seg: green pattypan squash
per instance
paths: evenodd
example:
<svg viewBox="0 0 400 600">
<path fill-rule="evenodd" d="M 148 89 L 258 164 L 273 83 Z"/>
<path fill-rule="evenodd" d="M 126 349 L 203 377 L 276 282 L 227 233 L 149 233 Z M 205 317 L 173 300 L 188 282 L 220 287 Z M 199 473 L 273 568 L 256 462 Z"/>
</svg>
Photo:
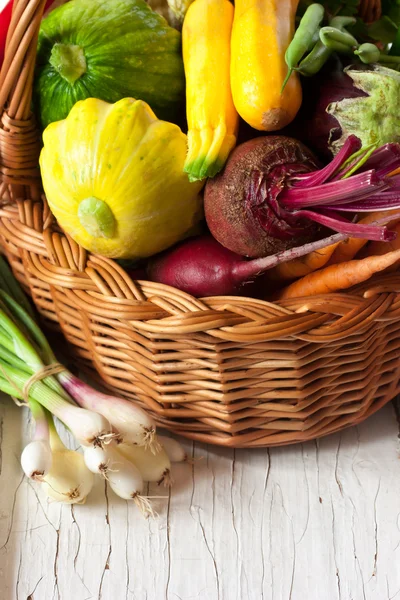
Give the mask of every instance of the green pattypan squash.
<svg viewBox="0 0 400 600">
<path fill-rule="evenodd" d="M 165 19 L 151 9 L 144 0 L 72 0 L 53 11 L 43 20 L 40 30 L 34 91 L 34 104 L 43 129 L 52 122 L 64 119 L 77 101 L 92 97 L 112 103 L 128 96 L 146 101 L 159 118 L 174 121 L 179 120 L 179 115 L 184 114 L 184 72 L 181 51 L 181 34 L 168 25 Z"/>
<path fill-rule="evenodd" d="M 76 103 L 66 119 L 49 125 L 43 133 L 44 146 L 40 158 L 41 175 L 49 206 L 61 227 L 78 243 L 86 249 L 106 257 L 130 259 L 147 257 L 162 251 L 187 236 L 203 217 L 200 193 L 202 182 L 190 183 L 183 169 L 187 147 L 187 138 L 177 125 L 159 120 L 145 102 L 128 98 L 111 105 L 95 98 Z"/>
</svg>

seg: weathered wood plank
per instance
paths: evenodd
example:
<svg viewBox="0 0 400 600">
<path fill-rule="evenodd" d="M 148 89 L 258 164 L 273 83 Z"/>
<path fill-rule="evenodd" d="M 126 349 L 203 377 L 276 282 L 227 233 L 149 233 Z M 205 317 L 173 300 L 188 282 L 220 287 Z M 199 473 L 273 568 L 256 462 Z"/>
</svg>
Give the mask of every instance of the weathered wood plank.
<svg viewBox="0 0 400 600">
<path fill-rule="evenodd" d="M 400 600 L 400 507 L 399 425 L 392 404 L 358 427 L 308 444 L 267 450 L 230 450 L 183 442 L 195 463 L 174 465 L 175 484 L 170 494 L 154 485 L 149 488 L 149 495 L 168 495 L 155 503 L 160 516 L 154 520 L 144 520 L 135 506 L 118 499 L 99 479 L 86 505 L 70 507 L 48 502 L 39 486 L 23 479 L 19 466 L 19 455 L 30 434 L 25 413 L 4 398 L 0 404 L 0 600 L 147 600 L 322 600 Z"/>
</svg>

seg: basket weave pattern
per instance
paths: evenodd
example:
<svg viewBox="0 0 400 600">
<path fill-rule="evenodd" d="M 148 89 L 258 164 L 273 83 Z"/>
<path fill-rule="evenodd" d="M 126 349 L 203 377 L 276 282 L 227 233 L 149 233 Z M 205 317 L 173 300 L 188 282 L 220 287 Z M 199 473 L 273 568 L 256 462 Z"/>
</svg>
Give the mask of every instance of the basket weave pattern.
<svg viewBox="0 0 400 600">
<path fill-rule="evenodd" d="M 399 393 L 400 363 L 398 357 L 400 342 L 400 274 L 383 274 L 345 293 L 290 300 L 277 304 L 241 297 L 218 297 L 198 300 L 172 288 L 145 281 L 135 282 L 113 261 L 88 253 L 62 232 L 53 221 L 42 192 L 38 166 L 39 138 L 30 109 L 31 92 L 37 35 L 45 0 L 15 0 L 13 20 L 9 32 L 6 57 L 0 77 L 0 105 L 4 107 L 0 131 L 0 192 L 2 200 L 0 211 L 0 241 L 16 276 L 30 294 L 47 325 L 64 333 L 75 359 L 95 369 L 109 388 L 125 397 L 137 399 L 150 410 L 160 424 L 193 439 L 235 447 L 278 445 L 313 439 L 361 421 Z"/>
</svg>

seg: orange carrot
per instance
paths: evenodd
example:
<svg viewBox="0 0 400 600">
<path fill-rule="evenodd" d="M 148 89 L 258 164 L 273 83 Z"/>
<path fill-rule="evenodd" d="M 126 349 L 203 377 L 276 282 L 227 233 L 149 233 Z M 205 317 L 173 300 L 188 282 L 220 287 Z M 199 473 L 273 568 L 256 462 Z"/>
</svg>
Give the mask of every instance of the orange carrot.
<svg viewBox="0 0 400 600">
<path fill-rule="evenodd" d="M 376 273 L 384 270 L 400 260 L 400 249 L 378 256 L 370 256 L 361 260 L 355 260 L 344 263 L 329 266 L 319 271 L 314 272 L 293 283 L 280 292 L 278 298 L 281 299 L 303 297 L 339 291 L 363 282 L 367 280 Z"/>
<path fill-rule="evenodd" d="M 376 241 L 370 242 L 368 246 L 364 250 L 361 257 L 362 258 L 369 256 L 380 256 L 396 250 L 400 249 L 400 223 L 397 223 L 391 230 L 396 232 L 397 236 L 395 239 L 389 242 L 380 242 Z M 398 269 L 399 263 L 395 263 L 386 269 L 387 272 L 392 272 Z"/>
<path fill-rule="evenodd" d="M 395 250 L 400 249 L 400 223 L 396 223 L 396 225 L 390 228 L 390 230 L 396 232 L 397 236 L 394 240 L 388 242 L 376 241 L 371 241 L 365 250 L 365 256 L 369 256 L 382 255 Z"/>
<path fill-rule="evenodd" d="M 286 280 L 297 279 L 325 266 L 340 242 L 336 243 L 310 253 L 302 257 L 278 265 L 269 271 L 268 275 L 273 280 Z"/>
<path fill-rule="evenodd" d="M 329 264 L 336 264 L 349 261 L 354 258 L 359 251 L 367 244 L 368 240 L 364 239 L 350 237 L 339 244 L 335 250 L 329 261 Z M 393 214 L 393 211 L 381 211 L 379 212 L 369 213 L 364 217 L 358 221 L 359 223 L 370 224 L 374 222 L 385 218 Z"/>
</svg>

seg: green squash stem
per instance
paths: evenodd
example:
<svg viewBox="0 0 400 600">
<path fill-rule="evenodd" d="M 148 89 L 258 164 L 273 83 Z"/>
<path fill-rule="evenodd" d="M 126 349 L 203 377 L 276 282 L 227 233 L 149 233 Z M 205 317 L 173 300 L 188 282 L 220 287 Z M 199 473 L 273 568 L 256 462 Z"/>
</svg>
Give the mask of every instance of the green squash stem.
<svg viewBox="0 0 400 600">
<path fill-rule="evenodd" d="M 49 61 L 53 67 L 68 83 L 73 84 L 87 71 L 87 65 L 85 55 L 83 49 L 78 45 L 55 43 L 52 49 Z"/>
<path fill-rule="evenodd" d="M 78 208 L 78 217 L 82 226 L 91 236 L 96 238 L 100 237 L 111 238 L 114 236 L 116 227 L 116 222 L 112 211 L 107 203 L 95 197 L 90 197 L 81 201 Z"/>
</svg>

